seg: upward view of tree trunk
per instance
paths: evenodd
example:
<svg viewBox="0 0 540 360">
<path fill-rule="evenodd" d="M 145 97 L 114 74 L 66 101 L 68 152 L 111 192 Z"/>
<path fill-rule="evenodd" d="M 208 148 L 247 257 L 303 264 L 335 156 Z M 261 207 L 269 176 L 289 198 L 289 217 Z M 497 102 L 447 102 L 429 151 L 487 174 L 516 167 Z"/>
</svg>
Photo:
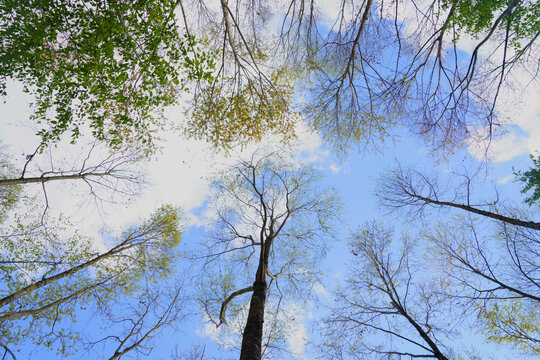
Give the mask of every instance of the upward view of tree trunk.
<svg viewBox="0 0 540 360">
<path fill-rule="evenodd" d="M 241 342 L 241 359 L 261 359 L 263 351 L 263 334 L 269 289 L 273 286 L 285 291 L 287 282 L 295 281 L 294 275 L 300 266 L 308 267 L 303 261 L 301 253 L 311 253 L 313 257 L 324 248 L 324 239 L 328 236 L 333 221 L 339 214 L 339 201 L 326 190 L 318 188 L 316 170 L 308 168 L 299 168 L 274 154 L 261 157 L 257 154 L 248 161 L 243 160 L 218 177 L 215 183 L 216 195 L 214 211 L 217 211 L 217 219 L 213 226 L 215 231 L 208 244 L 211 253 L 206 254 L 207 266 L 225 266 L 229 258 L 245 267 L 245 275 L 231 279 L 236 286 L 243 289 L 226 295 L 222 302 L 217 325 L 226 324 L 227 305 L 246 292 L 252 294 Z M 252 281 L 252 286 L 245 287 L 244 281 Z M 290 258 L 279 254 L 290 254 Z"/>
<path fill-rule="evenodd" d="M 253 285 L 251 300 L 249 306 L 249 311 L 242 338 L 242 343 L 240 359 L 244 360 L 257 359 L 261 359 L 265 307 L 267 288 L 266 278 L 263 264 L 260 264 L 257 272 L 256 279 Z"/>
</svg>

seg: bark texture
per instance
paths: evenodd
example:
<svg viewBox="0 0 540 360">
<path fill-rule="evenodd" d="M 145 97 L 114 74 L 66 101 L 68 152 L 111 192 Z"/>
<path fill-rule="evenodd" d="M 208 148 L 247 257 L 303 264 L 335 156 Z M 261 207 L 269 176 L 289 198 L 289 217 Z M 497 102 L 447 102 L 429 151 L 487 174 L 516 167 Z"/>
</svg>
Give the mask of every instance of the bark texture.
<svg viewBox="0 0 540 360">
<path fill-rule="evenodd" d="M 252 295 L 248 317 L 243 335 L 240 359 L 243 360 L 257 360 L 261 359 L 262 353 L 262 341 L 266 295 L 267 286 L 266 281 L 256 281 L 253 286 L 254 290 Z"/>
</svg>

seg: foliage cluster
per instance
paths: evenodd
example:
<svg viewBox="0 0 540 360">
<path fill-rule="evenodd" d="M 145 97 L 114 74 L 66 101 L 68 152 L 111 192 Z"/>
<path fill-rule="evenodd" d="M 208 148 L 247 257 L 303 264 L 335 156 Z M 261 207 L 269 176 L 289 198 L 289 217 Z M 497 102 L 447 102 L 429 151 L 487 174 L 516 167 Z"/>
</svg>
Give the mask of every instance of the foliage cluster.
<svg viewBox="0 0 540 360">
<path fill-rule="evenodd" d="M 500 21 L 500 27 L 507 30 L 508 40 L 516 52 L 522 51 L 524 46 L 529 46 L 530 39 L 537 35 L 540 30 L 540 5 L 534 2 L 514 0 L 515 1 L 499 0 L 478 1 L 466 0 L 444 0 L 441 7 L 451 12 L 447 26 L 452 26 L 459 32 L 478 36 L 484 32 L 492 30 L 493 24 Z"/>
<path fill-rule="evenodd" d="M 96 139 L 105 141 L 114 149 L 126 144 L 142 144 L 148 149 L 152 148 L 154 133 L 163 123 L 160 117 L 163 107 L 177 102 L 179 94 L 190 80 L 210 80 L 214 64 L 212 55 L 200 50 L 194 36 L 180 33 L 174 12 L 178 1 L 127 1 L 121 0 L 93 1 L 71 1 L 35 0 L 24 2 L 8 0 L 0 3 L 0 37 L 2 45 L 0 52 L 0 94 L 5 96 L 7 79 L 16 79 L 23 83 L 26 91 L 34 96 L 32 118 L 42 125 L 40 132 L 43 146 L 58 141 L 64 132 L 70 132 L 74 142 L 87 127 Z"/>
<path fill-rule="evenodd" d="M 261 141 L 266 134 L 277 134 L 285 144 L 294 137 L 294 131 L 297 115 L 290 108 L 294 90 L 287 77 L 286 70 L 283 69 L 272 74 L 272 87 L 263 91 L 257 88 L 259 84 L 250 82 L 236 91 L 231 92 L 229 88 L 233 85 L 234 79 L 221 79 L 221 87 L 209 86 L 201 89 L 194 107 L 189 113 L 189 119 L 184 132 L 190 137 L 207 141 L 217 149 L 231 150 L 234 146 L 242 147 L 251 142 Z"/>
<path fill-rule="evenodd" d="M 533 165 L 529 170 L 524 172 L 520 171 L 515 173 L 516 177 L 516 181 L 519 181 L 525 183 L 525 187 L 521 191 L 522 193 L 526 193 L 532 190 L 532 195 L 525 199 L 525 202 L 530 205 L 532 205 L 540 200 L 540 155 L 535 159 L 534 155 L 530 155 Z"/>
</svg>

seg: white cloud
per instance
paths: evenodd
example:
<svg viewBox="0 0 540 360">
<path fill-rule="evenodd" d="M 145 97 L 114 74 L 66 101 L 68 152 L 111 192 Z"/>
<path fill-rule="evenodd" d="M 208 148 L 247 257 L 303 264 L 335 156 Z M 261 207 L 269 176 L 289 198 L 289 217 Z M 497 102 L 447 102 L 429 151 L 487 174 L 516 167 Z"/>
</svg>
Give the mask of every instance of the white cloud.
<svg viewBox="0 0 540 360">
<path fill-rule="evenodd" d="M 322 23 L 324 26 L 329 27 L 333 26 L 336 22 L 340 20 L 341 14 L 340 12 L 342 3 L 334 0 L 317 0 L 316 3 L 317 8 L 320 12 Z M 345 2 L 345 10 L 343 14 L 344 20 L 347 22 L 351 21 L 355 16 L 359 9 L 352 9 L 351 7 L 357 5 L 357 4 L 349 2 Z M 360 3 L 362 6 L 364 4 Z"/>
<path fill-rule="evenodd" d="M 318 295 L 329 296 L 329 294 L 326 289 L 322 284 L 318 283 L 313 286 L 313 291 Z"/>
<path fill-rule="evenodd" d="M 204 323 L 199 327 L 195 331 L 196 335 L 202 338 L 208 337 L 221 346 L 225 349 L 236 348 L 240 345 L 238 341 L 238 337 L 240 334 L 240 332 L 234 332 L 231 334 L 224 331 L 225 326 L 216 327 L 216 325 L 208 321 L 208 318 L 206 318 Z"/>
<path fill-rule="evenodd" d="M 208 177 L 220 169 L 235 162 L 239 153 L 246 156 L 259 147 L 267 151 L 291 152 L 302 162 L 322 161 L 328 154 L 321 150 L 321 139 L 300 120 L 297 127 L 297 138 L 287 150 L 275 137 L 270 136 L 260 143 L 250 145 L 241 152 L 240 149 L 231 151 L 231 156 L 215 153 L 211 146 L 201 141 L 187 140 L 177 132 L 167 132 L 159 134 L 163 139 L 163 150 L 148 162 L 139 164 L 140 170 L 147 173 L 146 180 L 148 184 L 141 194 L 129 202 L 111 203 L 101 203 L 89 198 L 87 185 L 77 181 L 47 184 L 47 190 L 52 212 L 60 212 L 71 215 L 74 224 L 80 224 L 81 233 L 88 234 L 96 238 L 100 237 L 99 231 L 104 227 L 112 231 L 134 223 L 147 216 L 160 205 L 167 203 L 180 207 L 195 224 L 200 225 L 204 220 L 190 212 L 203 204 L 209 194 Z M 0 121 L 0 131 L 2 143 L 10 146 L 11 152 L 18 155 L 13 159 L 17 168 L 22 169 L 27 154 L 32 154 L 39 143 L 34 124 L 28 121 L 30 96 L 22 92 L 22 87 L 17 82 L 9 82 L 8 87 L 8 97 L 6 103 L 0 104 L 0 110 L 4 115 Z M 42 162 L 34 167 L 37 172 L 39 168 L 47 170 L 51 165 L 59 169 L 58 163 L 70 167 L 84 159 L 86 149 L 82 138 L 80 146 L 67 143 L 51 148 L 49 153 L 39 156 Z M 167 114 L 170 119 L 183 119 L 183 112 L 178 108 L 169 110 Z M 42 198 L 40 186 L 34 186 L 35 193 Z"/>
<path fill-rule="evenodd" d="M 287 326 L 287 334 L 286 338 L 289 346 L 289 349 L 295 357 L 301 358 L 305 358 L 305 348 L 307 341 L 307 331 L 305 323 L 306 318 L 311 317 L 311 314 L 303 307 L 296 303 L 291 303 L 281 308 L 284 312 L 280 314 L 282 320 Z"/>
<path fill-rule="evenodd" d="M 304 323 L 299 321 L 300 320 L 296 320 L 291 323 L 291 330 L 287 339 L 291 352 L 296 356 L 302 358 L 304 357 L 305 347 L 307 339 L 307 332 L 306 327 Z"/>
<path fill-rule="evenodd" d="M 507 90 L 499 98 L 499 102 L 498 106 L 501 118 L 507 122 L 504 125 L 506 132 L 493 138 L 489 144 L 488 159 L 494 162 L 504 162 L 509 161 L 518 156 L 531 153 L 535 153 L 540 151 L 540 107 L 537 90 L 533 85 L 522 92 L 517 93 Z M 477 129 L 474 136 L 469 140 L 469 152 L 478 159 L 482 159 L 485 154 L 485 150 L 488 143 L 486 139 L 487 129 Z M 516 82 L 525 83 L 531 78 L 524 72 L 517 74 Z"/>
<path fill-rule="evenodd" d="M 338 173 L 340 171 L 340 167 L 333 163 L 330 166 L 330 171 L 331 169 L 332 173 Z"/>
<path fill-rule="evenodd" d="M 498 180 L 497 182 L 500 184 L 504 184 L 508 182 L 514 178 L 514 175 L 509 175 L 503 178 Z"/>
</svg>

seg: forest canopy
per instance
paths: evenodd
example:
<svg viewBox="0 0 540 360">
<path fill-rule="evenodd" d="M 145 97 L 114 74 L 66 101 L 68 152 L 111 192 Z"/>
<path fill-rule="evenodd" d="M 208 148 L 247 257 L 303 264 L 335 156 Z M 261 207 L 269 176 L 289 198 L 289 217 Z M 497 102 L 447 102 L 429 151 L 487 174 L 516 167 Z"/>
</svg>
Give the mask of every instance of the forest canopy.
<svg viewBox="0 0 540 360">
<path fill-rule="evenodd" d="M 527 357 L 539 355 L 540 267 L 538 205 L 540 186 L 538 149 L 533 140 L 506 151 L 509 157 L 531 151 L 532 165 L 516 162 L 516 171 L 492 160 L 490 148 L 500 134 L 519 130 L 525 115 L 537 108 L 514 110 L 525 104 L 510 104 L 539 88 L 540 3 L 524 0 L 375 1 L 255 0 L 5 0 L 0 2 L 0 96 L 13 108 L 0 123 L 4 147 L 0 148 L 0 305 L 0 355 L 7 359 L 54 353 L 56 357 L 216 359 L 226 352 L 242 359 L 308 358 L 405 360 L 414 358 L 455 359 L 502 358 L 509 353 Z M 24 127 L 34 135 L 8 138 Z M 19 86 L 31 103 L 22 107 Z M 471 339 L 478 339 L 483 345 L 471 346 Z M 398 158 L 390 171 L 389 157 Z M 410 160 L 423 166 L 404 166 Z"/>
</svg>

